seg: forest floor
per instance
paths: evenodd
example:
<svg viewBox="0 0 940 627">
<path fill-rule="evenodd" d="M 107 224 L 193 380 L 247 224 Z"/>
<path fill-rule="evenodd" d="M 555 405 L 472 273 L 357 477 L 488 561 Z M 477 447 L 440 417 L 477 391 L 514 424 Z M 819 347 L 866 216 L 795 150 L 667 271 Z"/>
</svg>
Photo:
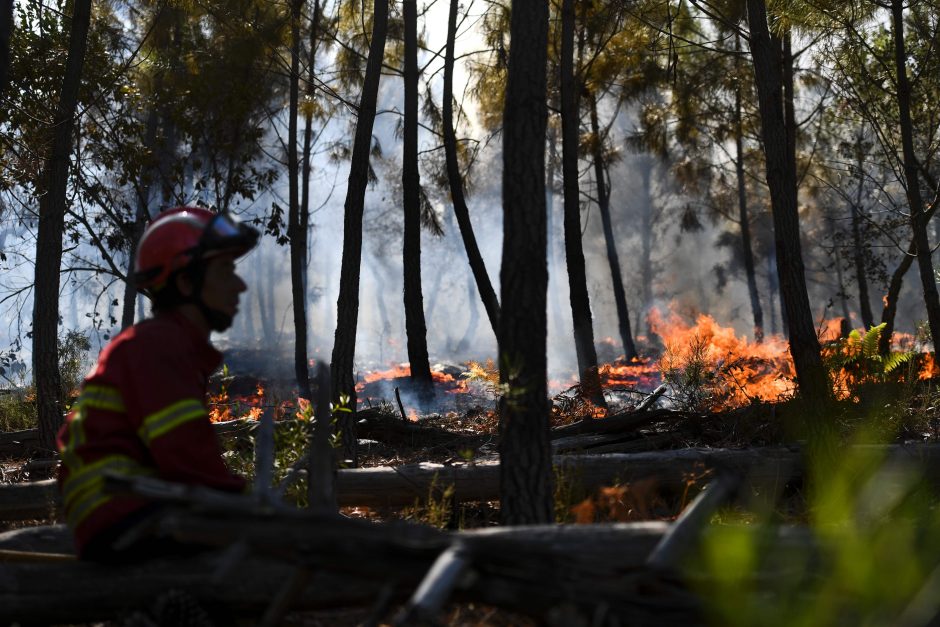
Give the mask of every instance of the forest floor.
<svg viewBox="0 0 940 627">
<path fill-rule="evenodd" d="M 362 416 L 379 421 L 396 421 L 416 427 L 408 435 L 383 438 L 369 435 L 360 439 L 359 467 L 394 466 L 424 462 L 451 463 L 497 459 L 498 445 L 498 415 L 495 401 L 493 372 L 477 365 L 477 372 L 449 374 L 437 381 L 434 399 L 416 404 L 406 377 L 389 376 L 364 383 L 359 398 L 364 399 Z M 635 452 L 697 447 L 734 449 L 791 444 L 802 440 L 806 408 L 789 401 L 773 403 L 755 402 L 736 408 L 709 408 L 706 397 L 699 407 L 687 407 L 636 429 L 629 438 Z M 930 380 L 906 383 L 871 383 L 857 387 L 851 397 L 826 407 L 826 416 L 838 441 L 860 443 L 856 436 L 864 426 L 867 440 L 876 443 L 940 443 L 940 422 L 934 408 L 940 406 L 940 393 Z M 643 520 L 674 520 L 708 478 L 707 474 L 690 478 L 687 491 L 660 492 L 645 485 L 612 485 L 588 491 L 556 490 L 557 522 L 633 522 Z M 211 399 L 227 418 L 242 418 L 256 406 L 273 411 L 277 420 L 291 422 L 296 426 L 277 431 L 277 468 L 284 469 L 299 458 L 308 440 L 307 421 L 294 419 L 299 410 L 291 401 L 290 385 L 243 375 L 230 375 L 227 381 L 215 380 Z M 408 520 L 447 529 L 467 529 L 498 525 L 499 502 L 452 503 L 430 497 L 422 502 L 417 498 L 413 506 L 396 508 L 345 507 L 344 515 L 378 521 Z M 465 603 L 449 606 L 443 623 L 450 625 L 535 625 L 529 618 L 502 610 Z M 551 425 L 554 429 L 580 421 L 603 420 L 598 409 L 581 399 L 575 387 L 554 396 Z M 0 458 L 0 479 L 4 483 L 32 481 L 53 476 L 51 467 L 34 461 L 28 453 Z M 288 617 L 291 625 L 357 625 L 369 619 L 369 609 L 356 608 L 342 611 L 305 612 Z M 226 439 L 226 459 L 236 471 L 249 475 L 253 472 L 253 439 Z M 787 522 L 800 523 L 807 521 L 807 501 L 799 486 L 784 495 L 776 510 Z M 648 393 L 638 394 L 632 389 L 609 390 L 609 415 L 628 415 Z M 0 522 L 0 531 L 62 521 L 49 519 Z M 292 492 L 302 506 L 302 487 Z M 676 407 L 676 397 L 658 401 Z M 748 514 L 737 512 L 738 520 Z"/>
</svg>

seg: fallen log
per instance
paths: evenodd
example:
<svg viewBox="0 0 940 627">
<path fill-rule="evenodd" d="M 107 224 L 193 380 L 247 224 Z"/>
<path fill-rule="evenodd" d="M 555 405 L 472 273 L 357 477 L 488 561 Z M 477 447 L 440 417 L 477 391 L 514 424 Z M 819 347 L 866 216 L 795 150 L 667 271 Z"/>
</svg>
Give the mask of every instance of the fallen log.
<svg viewBox="0 0 940 627">
<path fill-rule="evenodd" d="M 700 602 L 682 588 L 649 585 L 657 576 L 644 565 L 653 547 L 664 537 L 669 527 L 666 523 L 514 527 L 448 533 L 412 524 L 372 522 L 301 513 L 295 516 L 218 513 L 214 515 L 179 511 L 164 517 L 160 529 L 180 538 L 229 547 L 236 541 L 250 548 L 231 569 L 220 570 L 224 555 L 215 552 L 183 560 L 161 560 L 133 566 L 107 567 L 77 562 L 0 563 L 0 622 L 46 623 L 105 620 L 123 612 L 149 606 L 156 590 L 183 589 L 209 606 L 224 606 L 234 613 L 257 616 L 273 607 L 272 600 L 284 598 L 283 587 L 291 582 L 290 606 L 295 611 L 370 604 L 380 597 L 401 601 L 414 591 L 441 553 L 459 545 L 468 574 L 449 583 L 458 599 L 482 602 L 543 617 L 560 607 L 571 606 L 588 616 L 602 606 L 622 624 L 659 625 L 700 624 Z M 812 552 L 816 542 L 804 528 L 777 528 L 773 548 L 785 555 L 797 550 Z M 0 547 L 9 546 L 4 537 L 0 533 Z M 53 592 L 58 603 L 47 602 Z"/>
<path fill-rule="evenodd" d="M 577 435 L 594 434 L 627 433 L 633 432 L 640 428 L 659 422 L 691 419 L 701 415 L 692 413 L 668 409 L 654 409 L 650 410 L 622 412 L 602 419 L 587 418 L 579 421 L 551 429 L 550 437 L 554 439 Z"/>
<path fill-rule="evenodd" d="M 743 487 L 779 490 L 789 482 L 802 476 L 803 462 L 801 450 L 795 448 L 772 447 L 734 450 L 696 448 L 628 454 L 585 455 L 558 455 L 553 459 L 560 478 L 589 490 L 618 483 L 626 483 L 653 477 L 663 491 L 683 490 L 691 479 L 722 470 L 739 474 L 746 479 Z M 338 470 L 336 480 L 337 499 L 340 506 L 401 507 L 424 501 L 430 497 L 439 498 L 452 485 L 454 502 L 498 500 L 499 496 L 499 464 L 495 460 L 447 465 L 432 462 L 394 467 L 387 466 Z M 0 520 L 47 517 L 58 503 L 58 492 L 53 480 L 0 486 Z M 888 459 L 907 463 L 916 468 L 931 485 L 940 488 L 940 445 L 892 445 L 867 447 L 884 453 Z"/>
</svg>

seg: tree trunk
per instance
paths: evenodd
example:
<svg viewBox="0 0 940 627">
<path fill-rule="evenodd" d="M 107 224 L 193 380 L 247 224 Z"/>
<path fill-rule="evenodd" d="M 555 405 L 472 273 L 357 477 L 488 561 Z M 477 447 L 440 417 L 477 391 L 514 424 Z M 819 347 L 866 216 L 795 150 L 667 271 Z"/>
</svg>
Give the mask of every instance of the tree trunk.
<svg viewBox="0 0 940 627">
<path fill-rule="evenodd" d="M 36 253 L 32 326 L 33 351 L 32 356 L 33 378 L 35 384 L 41 449 L 50 456 L 55 450 L 56 434 L 62 422 L 63 400 L 59 370 L 57 337 L 58 329 L 60 272 L 69 167 L 69 156 L 73 146 L 73 132 L 91 13 L 91 0 L 76 0 L 71 3 L 72 12 L 68 55 L 51 134 L 51 150 L 47 157 L 41 178 L 43 191 L 39 199 L 39 214 Z"/>
<path fill-rule="evenodd" d="M 449 12 L 444 71 L 442 122 L 447 174 L 455 215 L 476 285 L 494 333 L 498 335 L 500 310 L 498 299 L 489 277 L 475 237 L 464 193 L 463 182 L 459 167 L 455 126 L 453 116 L 453 76 L 456 28 L 459 0 L 451 0 Z"/>
<path fill-rule="evenodd" d="M 557 150 L 557 135 L 555 126 L 549 123 L 547 127 L 547 144 L 549 152 L 547 161 L 546 180 L 546 213 L 547 255 L 550 281 L 549 294 L 549 305 L 550 315 L 549 336 L 556 334 L 560 336 L 563 332 L 564 320 L 559 293 L 558 284 L 552 289 L 552 276 L 557 283 L 560 274 L 556 249 L 554 243 L 556 239 L 555 214 L 555 173 L 558 165 Z"/>
<path fill-rule="evenodd" d="M 650 323 L 649 314 L 653 304 L 653 287 L 654 273 L 652 259 L 652 251 L 654 240 L 654 202 L 652 186 L 653 157 L 649 155 L 638 156 L 640 162 L 639 167 L 643 191 L 640 195 L 642 205 L 641 218 L 641 244 L 640 267 L 642 298 L 641 314 L 648 343 L 652 339 L 653 334 Z"/>
<path fill-rule="evenodd" d="M 402 4 L 404 27 L 404 108 L 402 180 L 404 215 L 403 258 L 403 288 L 407 349 L 410 367 L 410 378 L 426 396 L 431 392 L 432 381 L 429 361 L 421 279 L 421 224 L 420 177 L 418 159 L 418 78 L 417 55 L 417 11 L 416 0 L 403 0 Z"/>
<path fill-rule="evenodd" d="M 11 53 L 11 40 L 14 23 L 13 11 L 14 7 L 14 0 L 0 0 L 0 100 L 4 96 L 9 80 L 9 72 Z"/>
<path fill-rule="evenodd" d="M 295 341 L 294 346 L 294 368 L 300 397 L 312 401 L 307 356 L 307 328 L 306 311 L 305 268 L 307 261 L 307 229 L 300 216 L 299 183 L 300 176 L 297 151 L 299 100 L 300 27 L 302 0 L 291 0 L 291 58 L 290 71 L 288 136 L 287 140 L 289 192 L 288 230 L 290 252 L 292 303 Z"/>
<path fill-rule="evenodd" d="M 870 329 L 874 324 L 874 319 L 871 307 L 869 292 L 864 260 L 864 242 L 861 235 L 862 209 L 862 203 L 864 188 L 864 156 L 861 144 L 863 137 L 861 132 L 858 133 L 856 145 L 857 166 L 859 180 L 855 203 L 851 206 L 851 223 L 853 242 L 853 254 L 859 297 L 861 318 L 865 329 Z"/>
<path fill-rule="evenodd" d="M 595 138 L 592 144 L 595 176 L 597 186 L 598 204 L 602 220 L 607 256 L 610 269 L 618 320 L 618 328 L 624 351 L 624 360 L 631 361 L 639 356 L 633 339 L 620 263 L 613 230 L 610 208 L 610 192 L 606 174 L 607 170 L 603 155 L 603 144 L 600 132 L 597 110 L 597 103 L 594 94 L 589 94 L 589 98 L 592 132 Z"/>
<path fill-rule="evenodd" d="M 123 300 L 122 320 L 121 325 L 122 331 L 135 323 L 135 308 L 137 301 L 138 293 L 134 269 L 137 247 L 150 217 L 151 180 L 154 174 L 152 166 L 148 161 L 141 168 L 137 191 L 138 193 L 135 221 L 130 236 L 127 271 Z M 156 137 L 158 118 L 156 107 L 151 107 L 147 117 L 144 143 L 145 151 L 149 154 L 153 154 L 156 148 Z M 157 85 L 163 83 L 157 79 Z"/>
<path fill-rule="evenodd" d="M 347 463 L 356 464 L 357 454 L 354 413 L 356 409 L 356 396 L 354 373 L 355 346 L 358 318 L 364 199 L 367 185 L 372 135 L 381 69 L 387 32 L 388 12 L 388 0 L 376 0 L 374 7 L 372 35 L 358 112 L 345 204 L 344 232 L 339 294 L 337 304 L 337 322 L 331 364 L 332 397 L 334 404 L 339 404 L 341 394 L 349 397 L 348 412 L 342 412 L 337 425 L 342 434 L 343 456 Z"/>
<path fill-rule="evenodd" d="M 735 145 L 736 149 L 735 160 L 739 214 L 739 222 L 746 279 L 754 324 L 754 334 L 755 342 L 760 343 L 764 339 L 763 315 L 756 278 L 756 272 L 750 230 L 750 224 L 748 209 L 744 160 L 742 109 L 742 101 L 739 86 L 735 90 L 735 107 L 734 111 Z M 735 51 L 740 52 L 740 39 L 736 34 L 735 41 Z"/>
<path fill-rule="evenodd" d="M 750 28 L 750 44 L 758 95 L 766 163 L 766 174 L 771 197 L 778 274 L 789 333 L 790 346 L 801 395 L 810 402 L 822 401 L 831 395 L 827 372 L 822 362 L 807 293 L 801 249 L 797 199 L 796 166 L 792 148 L 796 131 L 791 115 L 784 112 L 793 104 L 784 105 L 783 47 L 779 38 L 769 33 L 765 0 L 747 0 L 748 19 Z M 792 86 L 785 90 L 792 96 Z"/>
<path fill-rule="evenodd" d="M 552 468 L 549 441 L 549 407 L 547 393 L 546 322 L 547 281 L 545 197 L 545 136 L 547 117 L 546 70 L 548 16 L 548 0 L 513 4 L 510 29 L 511 42 L 504 110 L 503 145 L 503 180 L 504 236 L 501 273 L 502 311 L 499 328 L 500 382 L 507 388 L 500 400 L 500 513 L 503 524 L 547 523 L 553 519 Z"/>
<path fill-rule="evenodd" d="M 579 81 L 574 69 L 574 42 L 575 0 L 564 0 L 562 4 L 562 31 L 560 69 L 560 87 L 562 134 L 562 167 L 563 175 L 565 251 L 574 336 L 582 395 L 601 407 L 606 407 L 600 383 L 589 294 L 587 287 L 580 215 L 580 201 L 578 161 L 578 152 L 580 140 Z"/>
<path fill-rule="evenodd" d="M 911 118 L 911 91 L 906 69 L 907 56 L 903 28 L 903 0 L 892 0 L 891 4 L 897 78 L 897 95 L 903 156 L 904 182 L 910 209 L 913 240 L 916 246 L 918 266 L 920 273 L 928 319 L 935 352 L 940 332 L 940 295 L 937 290 L 927 230 L 928 220 L 921 195 L 917 161 L 914 151 L 913 138 L 913 126 Z"/>
<path fill-rule="evenodd" d="M 305 298 L 309 295 L 308 273 L 310 252 L 309 247 L 310 189 L 311 157 L 313 138 L 313 117 L 311 108 L 307 106 L 304 111 L 304 133 L 301 168 L 302 173 L 300 219 L 300 226 L 308 242 L 308 248 L 303 266 L 303 282 Z M 320 18 L 320 0 L 314 0 L 314 10 L 310 28 L 310 34 L 307 82 L 305 92 L 307 98 L 312 100 L 315 96 L 314 84 L 316 77 L 315 66 Z"/>
</svg>

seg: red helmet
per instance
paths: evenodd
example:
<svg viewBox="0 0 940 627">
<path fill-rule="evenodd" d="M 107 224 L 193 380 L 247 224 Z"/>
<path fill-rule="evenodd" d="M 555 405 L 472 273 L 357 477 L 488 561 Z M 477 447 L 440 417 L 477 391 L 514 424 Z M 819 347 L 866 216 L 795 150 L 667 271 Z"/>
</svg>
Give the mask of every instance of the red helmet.
<svg viewBox="0 0 940 627">
<path fill-rule="evenodd" d="M 256 245 L 259 235 L 257 230 L 224 213 L 215 213 L 204 208 L 194 207 L 178 207 L 163 212 L 146 227 L 137 249 L 135 261 L 135 276 L 138 289 L 158 290 L 173 273 L 188 266 L 197 260 L 209 258 L 224 253 L 232 253 L 238 256 L 245 254 Z"/>
</svg>

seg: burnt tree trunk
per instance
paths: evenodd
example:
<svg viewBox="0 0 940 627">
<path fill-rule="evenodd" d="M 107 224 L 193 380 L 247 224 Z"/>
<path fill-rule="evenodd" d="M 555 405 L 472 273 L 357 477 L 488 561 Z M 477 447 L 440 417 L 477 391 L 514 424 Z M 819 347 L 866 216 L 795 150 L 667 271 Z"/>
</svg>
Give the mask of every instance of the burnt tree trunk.
<svg viewBox="0 0 940 627">
<path fill-rule="evenodd" d="M 11 55 L 11 41 L 14 22 L 13 12 L 14 6 L 14 0 L 0 0 L 0 99 L 2 99 L 6 90 L 9 79 L 9 71 Z"/>
<path fill-rule="evenodd" d="M 416 0 L 404 0 L 402 4 L 404 28 L 404 108 L 402 181 L 404 214 L 403 259 L 403 287 L 407 350 L 410 366 L 410 379 L 426 394 L 431 391 L 432 380 L 429 361 L 421 279 L 421 222 L 420 177 L 418 159 L 418 78 L 417 55 L 417 11 Z"/>
<path fill-rule="evenodd" d="M 755 342 L 760 343 L 764 337 L 763 311 L 757 286 L 756 273 L 750 229 L 750 221 L 748 211 L 743 139 L 742 102 L 740 86 L 735 89 L 734 119 L 735 145 L 735 163 L 739 217 L 739 225 L 741 237 L 743 260 L 754 325 L 753 329 Z M 735 50 L 740 52 L 740 39 L 736 35 L 735 40 Z"/>
<path fill-rule="evenodd" d="M 610 208 L 610 191 L 607 174 L 607 166 L 604 159 L 603 146 L 598 117 L 596 97 L 591 93 L 589 99 L 592 133 L 594 137 L 592 144 L 595 178 L 597 186 L 598 206 L 601 215 L 607 255 L 611 276 L 618 321 L 618 328 L 624 352 L 624 359 L 628 361 L 638 357 L 638 353 L 633 338 L 620 263 L 613 230 Z"/>
<path fill-rule="evenodd" d="M 771 197 L 777 265 L 782 300 L 789 332 L 790 351 L 793 358 L 801 395 L 811 402 L 827 399 L 830 395 L 827 372 L 823 364 L 809 303 L 801 250 L 794 148 L 796 127 L 786 123 L 793 115 L 786 112 L 793 104 L 784 104 L 784 90 L 792 97 L 792 86 L 784 89 L 783 46 L 780 39 L 769 32 L 765 0 L 747 0 L 750 46 L 761 115 L 761 124 L 766 162 L 766 175 Z"/>
<path fill-rule="evenodd" d="M 453 112 L 453 76 L 457 20 L 459 0 L 451 0 L 449 11 L 444 70 L 442 121 L 446 164 L 448 180 L 455 215 L 475 282 L 494 333 L 498 335 L 500 311 L 498 299 L 489 277 L 475 237 L 464 193 L 464 185 L 457 154 L 457 143 Z"/>
<path fill-rule="evenodd" d="M 358 316 L 364 199 L 367 186 L 372 133 L 376 111 L 377 96 L 387 31 L 388 13 L 388 0 L 377 0 L 374 4 L 372 35 L 358 112 L 345 204 L 344 232 L 339 294 L 337 304 L 337 321 L 331 365 L 332 400 L 338 404 L 341 395 L 348 396 L 350 412 L 342 412 L 337 425 L 342 434 L 343 458 L 355 466 L 357 454 L 354 413 L 356 408 L 355 378 L 353 373 Z"/>
<path fill-rule="evenodd" d="M 293 322 L 294 326 L 294 368 L 300 397 L 312 400 L 307 357 L 307 333 L 305 275 L 304 269 L 307 261 L 307 230 L 300 215 L 299 182 L 300 177 L 297 147 L 298 131 L 300 64 L 300 25 L 303 0 L 292 0 L 290 21 L 291 41 L 288 132 L 287 145 L 289 194 L 288 230 L 290 257 Z"/>
<path fill-rule="evenodd" d="M 503 524 L 547 523 L 553 520 L 552 466 L 549 439 L 549 406 L 547 392 L 546 323 L 547 284 L 545 194 L 545 136 L 547 117 L 546 70 L 548 17 L 548 0 L 534 0 L 513 5 L 510 29 L 511 42 L 504 110 L 503 143 L 503 174 L 504 236 L 501 273 L 502 311 L 499 330 L 500 382 L 507 388 L 500 400 L 500 513 Z"/>
<path fill-rule="evenodd" d="M 574 26 L 575 17 L 574 0 L 562 0 L 562 31 L 560 69 L 560 86 L 562 137 L 562 156 L 565 251 L 574 337 L 582 394 L 600 407 L 606 406 L 600 384 L 590 301 L 587 285 L 580 215 L 580 201 L 578 159 L 580 136 L 579 78 L 574 73 Z"/>
<path fill-rule="evenodd" d="M 914 151 L 913 136 L 913 124 L 911 118 L 911 89 L 906 70 L 907 56 L 903 28 L 903 0 L 892 0 L 891 5 L 896 70 L 897 76 L 897 97 L 902 145 L 904 184 L 910 208 L 912 229 L 929 325 L 934 344 L 934 351 L 940 334 L 940 296 L 937 289 L 927 230 L 928 220 L 920 190 L 920 184 L 917 161 Z"/>
<path fill-rule="evenodd" d="M 32 364 L 39 424 L 39 446 L 45 453 L 52 454 L 55 450 L 56 434 L 63 420 L 62 392 L 58 361 L 57 335 L 58 331 L 60 272 L 69 167 L 69 156 L 73 146 L 73 133 L 91 13 L 91 0 L 75 0 L 71 5 L 72 11 L 68 54 L 51 133 L 51 149 L 46 160 L 41 177 L 42 193 L 39 199 L 39 215 L 36 251 L 32 324 Z"/>
</svg>

